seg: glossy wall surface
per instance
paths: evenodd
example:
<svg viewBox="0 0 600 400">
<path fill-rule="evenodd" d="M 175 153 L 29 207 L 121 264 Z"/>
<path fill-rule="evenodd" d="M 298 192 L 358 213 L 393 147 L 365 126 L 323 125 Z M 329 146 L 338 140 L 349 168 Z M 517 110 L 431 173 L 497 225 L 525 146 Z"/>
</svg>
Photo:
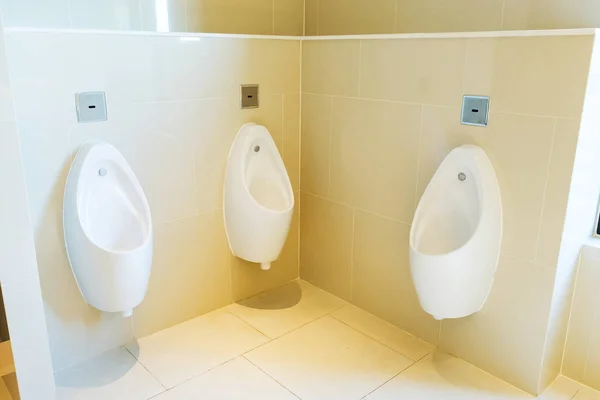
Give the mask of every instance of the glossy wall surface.
<svg viewBox="0 0 600 400">
<path fill-rule="evenodd" d="M 4 34 L 0 25 L 0 180 L 2 187 L 0 198 L 0 278 L 3 300 L 17 375 L 20 395 L 23 400 L 35 399 L 44 400 L 52 400 L 55 387 L 47 332 L 34 244 L 34 236 L 29 213 L 21 146 L 14 111 L 13 99 L 6 59 Z"/>
<path fill-rule="evenodd" d="M 455 32 L 513 30 L 558 29 L 590 27 L 600 27 L 600 3 L 595 0 L 306 0 L 306 35 L 336 35 L 390 33 Z"/>
<path fill-rule="evenodd" d="M 278 35 L 302 35 L 304 20 L 304 0 L 0 0 L 0 8 L 3 13 L 4 22 L 7 27 L 98 29 L 136 31 L 228 33 L 245 34 Z"/>
<path fill-rule="evenodd" d="M 300 46 L 299 41 L 162 36 L 156 35 L 11 32 L 6 36 L 20 137 L 44 303 L 55 370 L 60 370 L 129 341 L 177 324 L 256 293 L 275 287 L 298 277 L 298 219 L 294 218 L 290 235 L 280 260 L 267 272 L 232 257 L 227 244 L 222 217 L 222 186 L 229 149 L 241 125 L 251 121 L 267 126 L 283 156 L 295 190 L 299 190 Z M 150 287 L 146 298 L 131 319 L 99 312 L 86 304 L 79 293 L 65 254 L 62 227 L 62 202 L 65 181 L 71 161 L 80 145 L 91 140 L 108 141 L 117 147 L 130 163 L 149 200 L 155 229 L 155 251 Z M 77 124 L 73 94 L 82 91 L 106 91 L 108 110 L 108 122 Z M 261 106 L 258 110 L 239 110 L 239 86 L 243 83 L 260 83 Z"/>
<path fill-rule="evenodd" d="M 553 292 L 594 36 L 557 36 L 468 39 L 311 40 L 303 41 L 302 98 L 302 158 L 301 277 L 410 332 L 530 392 L 538 394 Z M 490 298 L 482 312 L 464 319 L 438 322 L 422 311 L 413 288 L 408 263 L 408 239 L 414 211 L 427 184 L 447 153 L 453 148 L 470 142 L 484 148 L 493 164 L 500 183 L 504 217 L 504 234 L 498 271 Z M 489 128 L 472 127 L 459 124 L 462 94 L 490 95 L 492 99 Z"/>
<path fill-rule="evenodd" d="M 586 246 L 581 251 L 571 314 L 569 325 L 567 344 L 565 350 L 563 373 L 569 377 L 600 390 L 600 262 L 600 249 Z"/>
</svg>

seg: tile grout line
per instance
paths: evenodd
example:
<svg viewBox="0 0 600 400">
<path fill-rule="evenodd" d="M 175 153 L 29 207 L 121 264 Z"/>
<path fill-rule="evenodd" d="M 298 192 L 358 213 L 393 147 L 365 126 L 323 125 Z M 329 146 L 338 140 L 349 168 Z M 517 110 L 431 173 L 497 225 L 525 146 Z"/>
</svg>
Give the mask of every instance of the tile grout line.
<svg viewBox="0 0 600 400">
<path fill-rule="evenodd" d="M 598 306 L 600 303 L 600 292 L 597 296 L 596 303 L 596 309 L 593 320 L 591 329 L 593 333 L 594 329 L 600 321 L 600 309 Z M 583 378 L 584 380 L 587 373 L 588 365 L 590 357 L 590 348 L 592 345 L 592 339 L 593 335 L 590 335 L 590 337 L 588 340 L 586 352 L 586 356 L 583 373 Z"/>
<path fill-rule="evenodd" d="M 184 0 L 184 14 L 185 28 L 186 32 L 189 32 L 188 13 L 188 0 Z"/>
<path fill-rule="evenodd" d="M 352 240 L 350 248 L 350 291 L 349 296 L 350 294 L 350 299 L 349 303 L 351 303 L 353 297 L 354 279 L 354 252 L 356 240 L 355 238 L 356 232 L 356 208 L 352 208 Z"/>
<path fill-rule="evenodd" d="M 361 91 L 362 63 L 363 44 L 363 40 L 359 40 L 359 49 L 358 66 L 357 93 L 357 97 L 361 99 Z"/>
<path fill-rule="evenodd" d="M 404 369 L 396 374 L 380 385 L 375 388 L 371 391 L 361 398 L 361 400 L 365 400 L 369 396 L 381 388 L 385 385 L 405 372 L 413 367 L 418 363 L 428 356 L 428 355 L 432 353 L 428 353 L 428 354 L 422 357 L 409 366 L 408 366 Z"/>
<path fill-rule="evenodd" d="M 160 393 L 156 394 L 156 395 L 164 393 L 169 390 L 145 365 L 141 362 L 139 358 L 134 355 L 129 349 L 127 346 L 123 346 L 128 353 L 136 360 L 136 362 L 140 364 L 149 374 L 151 376 L 157 381 L 164 390 Z"/>
<path fill-rule="evenodd" d="M 503 0 L 502 3 L 501 17 L 500 26 L 500 30 L 503 30 L 504 26 L 504 22 L 506 6 L 506 0 Z"/>
<path fill-rule="evenodd" d="M 460 109 L 462 104 L 454 105 L 433 104 L 427 103 L 418 103 L 395 100 L 364 97 L 347 96 L 332 94 L 308 92 L 304 92 L 303 95 L 318 96 L 322 96 L 334 98 L 357 100 L 361 100 L 375 102 L 409 105 L 452 109 Z M 574 121 L 578 121 L 577 118 L 570 116 L 561 116 L 546 114 L 535 114 L 507 111 L 500 111 L 496 110 L 492 114 L 511 115 L 539 118 L 543 118 Z"/>
<path fill-rule="evenodd" d="M 329 316 L 336 311 L 337 311 L 349 304 L 347 303 L 331 311 L 321 315 L 306 322 L 293 329 L 278 336 L 274 338 L 267 337 L 269 338 L 269 341 L 258 346 L 250 350 L 249 350 L 242 354 L 244 356 L 249 353 L 262 347 L 270 343 L 280 339 L 304 327 L 325 317 Z M 331 295 L 330 293 L 325 291 L 327 294 Z M 244 321 L 246 324 L 250 324 L 248 322 Z"/>
<path fill-rule="evenodd" d="M 546 168 L 546 174 L 541 208 L 539 216 L 538 230 L 537 235 L 534 257 L 534 263 L 538 262 L 541 239 L 542 234 L 542 230 L 544 219 L 544 214 L 546 206 L 547 192 L 549 184 L 550 178 L 550 172 L 552 164 L 553 154 L 555 144 L 557 127 L 558 127 L 558 121 L 556 118 L 554 122 L 551 140 L 550 145 L 549 155 Z"/>
<path fill-rule="evenodd" d="M 272 0 L 272 34 L 275 35 L 275 0 Z"/>
<path fill-rule="evenodd" d="M 566 356 L 566 348 L 571 331 L 571 322 L 573 315 L 574 304 L 575 302 L 574 300 L 580 276 L 581 250 L 577 257 L 577 266 L 575 276 L 573 282 L 573 292 L 571 302 L 569 309 L 569 316 L 566 323 L 567 327 L 566 334 L 562 346 L 563 351 L 560 363 L 560 367 L 559 374 L 563 374 L 564 363 Z"/>
<path fill-rule="evenodd" d="M 420 360 L 433 352 L 437 350 L 437 347 L 432 345 L 417 337 L 409 333 L 394 325 L 390 324 L 386 321 L 374 315 L 369 313 L 371 315 L 382 321 L 405 334 L 424 342 L 434 347 L 431 351 L 428 351 L 425 355 L 420 358 L 416 360 L 384 343 L 378 339 L 359 329 L 349 324 L 332 314 L 328 316 L 333 318 L 337 321 L 369 338 L 385 347 L 406 358 L 412 362 L 411 366 Z M 358 307 L 362 311 L 366 311 Z M 352 304 L 349 305 L 353 306 Z"/>
<path fill-rule="evenodd" d="M 329 138 L 328 161 L 328 185 L 327 192 L 329 198 L 331 195 L 331 166 L 332 144 L 332 139 L 333 117 L 333 97 L 330 97 L 329 118 Z"/>
<path fill-rule="evenodd" d="M 241 357 L 248 361 L 251 364 L 282 387 L 295 397 L 300 400 L 302 399 L 297 395 L 290 389 L 280 382 L 266 371 L 246 357 L 246 355 L 242 355 Z"/>
<path fill-rule="evenodd" d="M 418 199 L 420 178 L 421 154 L 421 150 L 423 137 L 423 130 L 424 114 L 425 106 L 421 105 L 420 121 L 420 125 L 418 142 L 417 153 L 417 162 L 415 174 L 415 188 L 413 210 L 413 216 L 416 215 L 416 211 L 419 203 Z"/>
<path fill-rule="evenodd" d="M 398 4 L 398 0 L 395 1 L 394 19 L 394 23 L 393 32 L 396 33 L 398 29 L 397 30 L 398 17 L 398 13 L 399 9 Z"/>
<path fill-rule="evenodd" d="M 302 193 L 306 194 L 313 197 L 323 200 L 328 201 L 337 205 L 340 205 L 345 207 L 354 209 L 361 212 L 367 213 L 371 215 L 379 217 L 388 221 L 399 223 L 406 225 L 410 227 L 413 224 L 380 214 L 358 207 L 345 203 L 317 194 L 311 192 L 303 189 Z"/>
<path fill-rule="evenodd" d="M 320 0 L 317 0 L 317 32 L 316 32 L 318 37 L 320 34 Z"/>
<path fill-rule="evenodd" d="M 239 316 L 228 310 L 226 308 L 230 307 L 226 306 L 220 309 L 221 310 L 225 312 L 228 313 L 236 318 L 253 329 L 253 330 L 257 332 L 268 339 L 268 341 L 260 345 L 259 347 L 273 340 L 275 340 L 269 336 L 265 333 L 261 331 L 256 327 L 251 324 Z M 247 352 L 245 352 L 241 354 L 245 354 Z M 252 349 L 253 350 L 248 350 L 250 351 L 254 350 Z"/>
</svg>

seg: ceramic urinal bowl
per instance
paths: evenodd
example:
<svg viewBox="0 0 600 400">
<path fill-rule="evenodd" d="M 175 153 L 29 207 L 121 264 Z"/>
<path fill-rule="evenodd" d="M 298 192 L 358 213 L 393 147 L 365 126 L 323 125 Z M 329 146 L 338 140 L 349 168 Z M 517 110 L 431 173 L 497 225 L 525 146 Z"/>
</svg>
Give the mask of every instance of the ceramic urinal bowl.
<svg viewBox="0 0 600 400">
<path fill-rule="evenodd" d="M 491 290 L 499 257 L 502 234 L 502 209 L 500 191 L 493 166 L 484 151 L 477 146 L 465 145 L 451 151 L 439 168 L 429 184 L 417 208 L 410 234 L 410 263 L 413 280 L 421 305 L 426 312 L 438 319 L 465 317 L 481 310 Z"/>
<path fill-rule="evenodd" d="M 248 261 L 261 264 L 263 270 L 269 270 L 272 264 L 279 256 L 287 238 L 294 208 L 294 195 L 286 169 L 275 144 L 266 128 L 255 124 L 246 124 L 240 130 L 232 146 L 229 157 L 224 188 L 224 214 L 226 230 L 231 250 L 235 256 Z"/>
<path fill-rule="evenodd" d="M 81 148 L 72 164 L 66 186 L 63 212 L 65 241 L 70 264 L 83 298 L 90 305 L 104 312 L 118 312 L 130 317 L 133 309 L 141 303 L 145 296 L 150 278 L 153 250 L 153 231 L 150 211 L 146 197 L 132 170 L 122 155 L 112 145 L 104 143 L 88 143 Z"/>
</svg>

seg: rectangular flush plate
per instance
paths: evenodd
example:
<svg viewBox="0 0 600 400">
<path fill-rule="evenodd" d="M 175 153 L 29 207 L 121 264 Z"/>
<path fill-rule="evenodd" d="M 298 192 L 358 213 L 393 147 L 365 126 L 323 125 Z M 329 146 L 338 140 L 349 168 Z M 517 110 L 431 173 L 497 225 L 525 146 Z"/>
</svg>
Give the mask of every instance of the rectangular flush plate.
<svg viewBox="0 0 600 400">
<path fill-rule="evenodd" d="M 98 122 L 107 120 L 107 110 L 105 94 L 104 92 L 84 92 L 75 94 L 75 98 L 78 122 Z"/>
<path fill-rule="evenodd" d="M 480 126 L 484 127 L 488 125 L 490 98 L 483 96 L 464 96 L 462 110 L 461 123 L 467 125 Z"/>
<path fill-rule="evenodd" d="M 248 109 L 259 108 L 259 85 L 241 85 L 241 109 Z"/>
</svg>

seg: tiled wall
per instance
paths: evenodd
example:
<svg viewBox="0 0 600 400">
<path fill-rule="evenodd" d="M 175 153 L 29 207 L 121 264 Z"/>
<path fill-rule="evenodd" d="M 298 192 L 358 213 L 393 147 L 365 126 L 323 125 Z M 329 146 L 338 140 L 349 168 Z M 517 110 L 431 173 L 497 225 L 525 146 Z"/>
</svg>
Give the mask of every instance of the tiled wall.
<svg viewBox="0 0 600 400">
<path fill-rule="evenodd" d="M 593 41 L 592 36 L 468 39 L 329 40 L 303 42 L 301 232 L 301 277 L 435 344 L 532 393 L 539 391 L 543 351 L 565 214 Z M 504 218 L 504 233 L 499 267 L 493 290 L 483 311 L 469 318 L 437 322 L 421 310 L 411 280 L 408 262 L 408 238 L 415 207 L 439 164 L 452 148 L 469 142 L 485 149 L 494 165 L 501 186 Z M 460 125 L 460 106 L 463 93 L 492 96 L 490 124 L 487 128 Z"/>
<path fill-rule="evenodd" d="M 597 157 L 600 152 L 600 136 L 597 131 L 600 124 L 600 116 L 597 111 L 600 106 L 600 43 L 595 39 L 589 71 L 588 80 L 573 169 L 569 171 L 565 169 L 551 171 L 555 174 L 571 174 L 571 183 L 559 254 L 550 315 L 545 343 L 545 348 L 542 372 L 542 384 L 547 386 L 561 369 L 565 352 L 565 344 L 571 311 L 581 249 L 585 246 L 600 246 L 600 239 L 593 236 L 598 209 L 598 200 L 600 196 L 600 177 L 597 173 Z M 594 319 L 593 306 L 584 310 L 589 313 L 585 318 Z M 582 278 L 587 279 L 584 272 Z"/>
<path fill-rule="evenodd" d="M 581 251 L 577 281 L 573 303 L 568 336 L 564 359 L 563 373 L 567 376 L 600 390 L 600 253 L 600 249 L 586 246 Z"/>
<path fill-rule="evenodd" d="M 7 47 L 38 258 L 41 282 L 55 370 L 59 370 L 115 346 L 184 321 L 242 298 L 282 284 L 298 277 L 298 222 L 296 217 L 282 257 L 268 273 L 230 256 L 222 220 L 222 185 L 229 148 L 241 124 L 250 121 L 266 125 L 282 153 L 295 190 L 299 187 L 300 42 L 289 40 L 202 38 L 144 35 L 13 32 L 7 35 Z M 155 231 L 155 255 L 149 291 L 142 305 L 134 311 L 133 320 L 98 312 L 84 302 L 78 290 L 65 255 L 62 228 L 62 199 L 65 181 L 71 161 L 80 144 L 94 139 L 111 142 L 122 152 L 133 168 L 150 202 Z M 109 122 L 78 124 L 75 115 L 74 92 L 105 90 L 108 104 Z M 261 89 L 261 108 L 249 111 L 240 111 L 238 93 L 241 83 L 258 83 Z"/>
<path fill-rule="evenodd" d="M 306 0 L 306 35 L 329 35 L 354 34 L 436 32 L 541 29 L 600 27 L 600 3 L 595 0 Z"/>
<path fill-rule="evenodd" d="M 304 0 L 0 0 L 0 5 L 6 27 L 64 28 L 151 31 L 231 33 L 274 35 L 302 35 L 304 20 Z"/>
<path fill-rule="evenodd" d="M 0 182 L 2 182 L 2 195 L 0 195 L 0 279 L 4 303 L 11 339 L 11 344 L 17 372 L 21 398 L 25 400 L 30 399 L 53 400 L 54 384 L 48 339 L 34 247 L 34 239 L 29 212 L 19 137 L 14 112 L 12 92 L 10 85 L 5 52 L 4 36 L 0 25 Z"/>
</svg>

